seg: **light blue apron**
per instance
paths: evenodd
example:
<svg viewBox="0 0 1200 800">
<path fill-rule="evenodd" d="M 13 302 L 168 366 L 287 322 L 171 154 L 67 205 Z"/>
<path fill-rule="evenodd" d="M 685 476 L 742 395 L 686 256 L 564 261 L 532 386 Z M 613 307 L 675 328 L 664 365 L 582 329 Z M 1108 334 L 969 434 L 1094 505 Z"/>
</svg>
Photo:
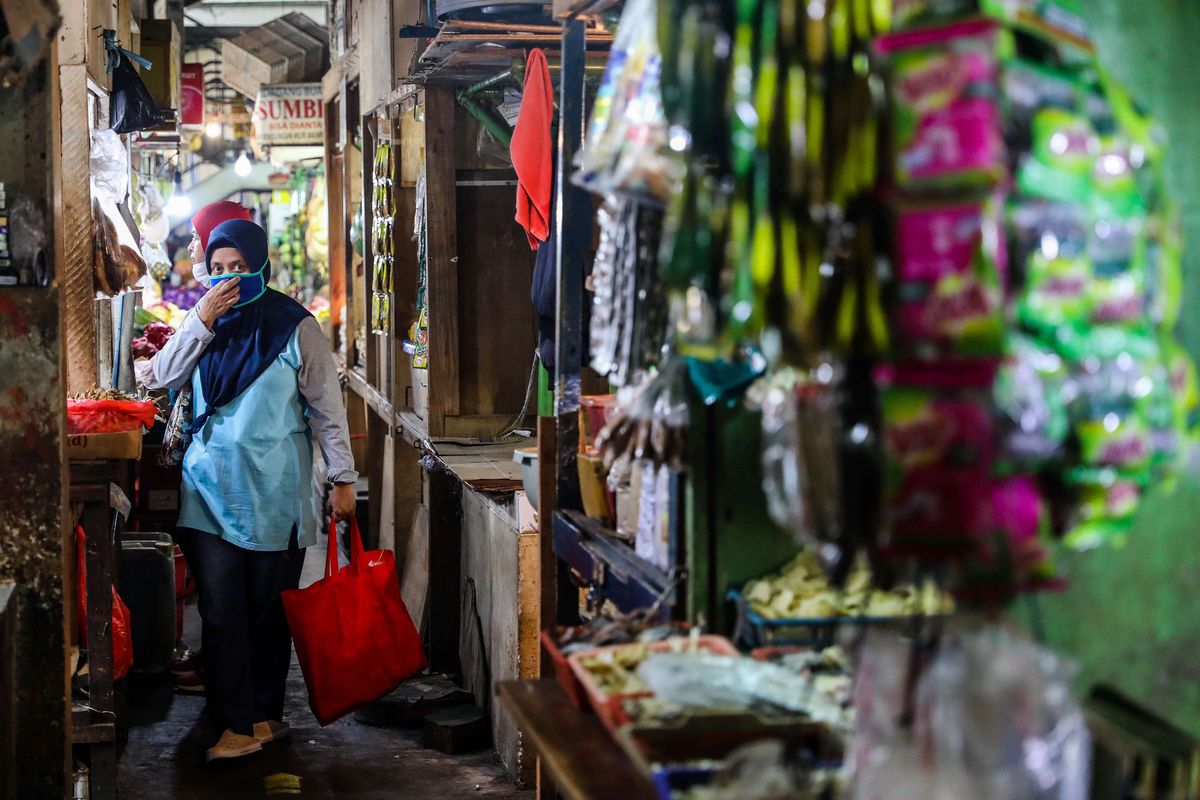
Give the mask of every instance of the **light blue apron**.
<svg viewBox="0 0 1200 800">
<path fill-rule="evenodd" d="M 283 352 L 239 397 L 217 410 L 194 437 L 184 456 L 180 526 L 215 534 L 237 546 L 255 551 L 286 551 L 293 526 L 297 527 L 299 547 L 308 547 L 315 542 L 317 501 L 312 489 L 313 451 L 306 404 L 300 394 L 298 376 L 302 362 L 296 329 Z M 199 371 L 193 373 L 194 416 L 199 416 L 206 408 Z"/>
</svg>

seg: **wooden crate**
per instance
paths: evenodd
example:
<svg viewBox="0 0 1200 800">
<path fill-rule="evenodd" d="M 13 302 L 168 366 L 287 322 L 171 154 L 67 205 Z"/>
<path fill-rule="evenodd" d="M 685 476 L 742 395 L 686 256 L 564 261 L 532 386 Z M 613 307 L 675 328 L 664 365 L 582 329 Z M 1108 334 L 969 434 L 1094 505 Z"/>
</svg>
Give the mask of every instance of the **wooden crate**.
<svg viewBox="0 0 1200 800">
<path fill-rule="evenodd" d="M 237 91 L 254 99 L 263 85 L 316 81 L 320 79 L 328 63 L 328 43 L 323 36 L 317 36 L 302 14 L 292 13 L 244 33 L 225 43 L 222 54 L 222 80 Z"/>
</svg>

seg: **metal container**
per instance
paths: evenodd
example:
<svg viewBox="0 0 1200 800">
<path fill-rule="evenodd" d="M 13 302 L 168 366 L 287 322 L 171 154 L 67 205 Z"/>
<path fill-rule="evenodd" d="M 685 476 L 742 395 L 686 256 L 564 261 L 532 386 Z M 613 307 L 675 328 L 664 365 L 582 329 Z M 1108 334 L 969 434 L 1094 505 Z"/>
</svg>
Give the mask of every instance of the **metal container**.
<svg viewBox="0 0 1200 800">
<path fill-rule="evenodd" d="M 452 18 L 464 18 L 510 22 L 539 23 L 547 20 L 544 4 L 531 3 L 526 0 L 436 0 L 436 11 L 439 19 Z"/>
<path fill-rule="evenodd" d="M 172 661 L 176 643 L 177 621 L 175 547 L 170 534 L 136 532 L 122 535 L 120 571 L 120 595 L 129 609 L 134 655 L 134 670 L 144 673 L 162 673 Z"/>
<path fill-rule="evenodd" d="M 513 460 L 521 465 L 523 488 L 528 499 L 534 509 L 539 509 L 539 497 L 538 493 L 539 477 L 539 455 L 536 446 L 515 450 Z"/>
</svg>

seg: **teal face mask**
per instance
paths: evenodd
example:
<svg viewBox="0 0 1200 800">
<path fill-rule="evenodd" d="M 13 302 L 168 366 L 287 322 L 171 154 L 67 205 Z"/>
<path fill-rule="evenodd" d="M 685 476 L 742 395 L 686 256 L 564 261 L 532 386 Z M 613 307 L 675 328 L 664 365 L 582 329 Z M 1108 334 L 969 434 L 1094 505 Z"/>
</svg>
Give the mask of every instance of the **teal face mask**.
<svg viewBox="0 0 1200 800">
<path fill-rule="evenodd" d="M 265 293 L 267 287 L 264 275 L 266 267 L 269 262 L 264 262 L 263 266 L 257 271 L 252 273 L 232 273 L 225 275 L 211 277 L 211 282 L 214 288 L 220 282 L 236 278 L 241 278 L 238 285 L 239 295 L 239 302 L 235 304 L 233 308 L 239 308 L 257 300 Z"/>
</svg>

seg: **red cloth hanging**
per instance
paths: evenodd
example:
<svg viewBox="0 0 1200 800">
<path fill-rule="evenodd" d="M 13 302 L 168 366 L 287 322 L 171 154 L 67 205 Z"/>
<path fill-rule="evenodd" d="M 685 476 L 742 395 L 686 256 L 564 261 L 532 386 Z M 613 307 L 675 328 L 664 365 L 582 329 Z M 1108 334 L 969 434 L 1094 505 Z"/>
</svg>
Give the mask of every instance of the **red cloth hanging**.
<svg viewBox="0 0 1200 800">
<path fill-rule="evenodd" d="M 551 130 L 553 115 L 553 90 L 546 56 L 541 49 L 534 49 L 528 54 L 521 107 L 510 145 L 510 154 L 518 179 L 515 220 L 525 228 L 531 248 L 536 251 L 549 234 L 549 215 L 554 181 L 552 153 Z"/>
</svg>

